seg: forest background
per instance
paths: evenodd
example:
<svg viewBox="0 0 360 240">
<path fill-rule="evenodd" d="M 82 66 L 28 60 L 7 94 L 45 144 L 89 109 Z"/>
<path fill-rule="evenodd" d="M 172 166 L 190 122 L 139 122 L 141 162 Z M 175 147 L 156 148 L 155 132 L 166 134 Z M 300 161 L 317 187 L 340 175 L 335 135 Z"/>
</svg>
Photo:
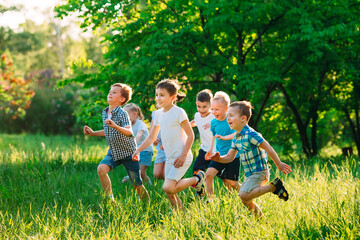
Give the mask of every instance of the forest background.
<svg viewBox="0 0 360 240">
<path fill-rule="evenodd" d="M 8 27 L 0 27 L 1 78 L 0 93 L 0 131 L 10 133 L 81 134 L 82 125 L 87 124 L 96 129 L 101 128 L 101 111 L 106 105 L 106 95 L 111 83 L 120 82 L 129 84 L 134 90 L 132 102 L 139 104 L 148 120 L 154 107 L 154 86 L 160 80 L 166 78 L 177 79 L 187 97 L 186 101 L 180 103 L 191 119 L 196 111 L 195 98 L 198 91 L 207 88 L 214 92 L 222 90 L 230 94 L 232 100 L 250 100 L 254 106 L 254 114 L 249 125 L 262 132 L 268 141 L 277 146 L 276 150 L 286 155 L 311 157 L 321 154 L 341 154 L 341 148 L 352 147 L 355 154 L 360 146 L 360 116 L 359 45 L 360 5 L 358 1 L 312 1 L 308 2 L 290 1 L 185 1 L 113 1 L 107 0 L 91 1 L 70 0 L 58 3 L 53 17 L 39 25 L 29 18 L 15 30 Z M 72 37 L 70 27 L 60 24 L 62 18 L 75 15 L 81 29 L 90 33 L 84 37 Z M 20 6 L 6 6 L 0 5 L 0 14 L 21 10 Z"/>
</svg>

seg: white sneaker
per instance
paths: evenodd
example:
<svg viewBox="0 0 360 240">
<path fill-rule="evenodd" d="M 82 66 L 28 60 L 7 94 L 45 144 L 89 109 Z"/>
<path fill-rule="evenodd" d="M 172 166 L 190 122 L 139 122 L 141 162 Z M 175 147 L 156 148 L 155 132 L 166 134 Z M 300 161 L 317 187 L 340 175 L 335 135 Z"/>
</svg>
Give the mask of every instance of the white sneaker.
<svg viewBox="0 0 360 240">
<path fill-rule="evenodd" d="M 201 190 L 204 186 L 205 173 L 201 170 L 199 170 L 197 174 L 193 176 L 197 176 L 199 179 L 196 185 L 194 185 L 194 189 L 198 192 L 202 191 Z"/>
<path fill-rule="evenodd" d="M 129 181 L 129 176 L 125 176 L 122 180 L 122 183 L 127 183 L 125 182 Z"/>
</svg>

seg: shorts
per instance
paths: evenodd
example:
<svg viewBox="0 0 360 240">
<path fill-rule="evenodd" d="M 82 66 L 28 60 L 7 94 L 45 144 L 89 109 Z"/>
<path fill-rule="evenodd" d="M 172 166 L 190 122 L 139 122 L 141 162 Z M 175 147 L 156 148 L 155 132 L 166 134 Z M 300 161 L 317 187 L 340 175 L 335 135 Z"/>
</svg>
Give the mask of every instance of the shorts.
<svg viewBox="0 0 360 240">
<path fill-rule="evenodd" d="M 239 190 L 239 194 L 242 192 L 246 192 L 248 193 L 255 188 L 263 185 L 268 181 L 270 177 L 270 173 L 268 169 L 265 170 L 253 173 L 251 176 L 247 177 L 245 177 L 244 181 L 241 185 L 240 192 Z"/>
<path fill-rule="evenodd" d="M 154 162 L 154 164 L 162 163 L 166 161 L 166 156 L 164 150 L 158 149 L 160 150 L 157 150 L 156 156 Z"/>
<path fill-rule="evenodd" d="M 123 164 L 126 169 L 129 176 L 129 179 L 131 183 L 135 186 L 140 186 L 142 185 L 142 181 L 140 175 L 140 165 L 138 161 L 133 161 L 131 155 L 123 159 L 116 161 L 114 161 L 112 155 L 111 150 L 108 150 L 107 154 L 104 158 L 99 164 L 99 165 L 103 164 L 108 165 L 111 169 L 111 170 L 122 164 Z"/>
<path fill-rule="evenodd" d="M 151 166 L 152 163 L 153 153 L 152 151 L 143 151 L 141 152 L 140 153 L 140 165 Z"/>
<path fill-rule="evenodd" d="M 199 149 L 199 152 L 194 163 L 193 168 L 193 172 L 200 170 L 205 171 L 208 167 L 211 161 L 207 160 L 205 160 L 205 154 L 208 153 L 203 150 L 203 149 Z"/>
<path fill-rule="evenodd" d="M 165 179 L 172 179 L 178 181 L 183 177 L 191 165 L 192 163 L 192 156 L 191 154 L 191 158 L 187 158 L 185 161 L 184 165 L 182 167 L 176 168 L 174 165 L 174 161 L 166 161 L 165 166 Z"/>
<path fill-rule="evenodd" d="M 239 158 L 235 158 L 232 162 L 228 163 L 221 163 L 213 161 L 211 161 L 208 167 L 209 168 L 214 168 L 219 171 L 218 172 L 217 176 L 222 179 L 232 180 L 234 181 L 238 181 L 239 179 L 240 164 L 240 160 Z"/>
</svg>

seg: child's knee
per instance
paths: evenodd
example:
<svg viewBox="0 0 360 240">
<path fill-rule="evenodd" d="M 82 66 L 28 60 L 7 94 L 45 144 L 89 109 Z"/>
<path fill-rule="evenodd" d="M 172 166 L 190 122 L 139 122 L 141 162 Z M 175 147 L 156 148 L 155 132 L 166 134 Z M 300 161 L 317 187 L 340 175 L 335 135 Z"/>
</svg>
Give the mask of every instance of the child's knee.
<svg viewBox="0 0 360 240">
<path fill-rule="evenodd" d="M 109 172 L 109 168 L 111 168 L 106 165 L 102 164 L 97 167 L 97 171 L 98 175 L 103 175 L 108 173 Z"/>
<path fill-rule="evenodd" d="M 173 187 L 168 185 L 163 185 L 163 187 L 162 187 L 164 192 L 167 194 L 173 194 L 177 192 L 175 192 Z"/>
<path fill-rule="evenodd" d="M 239 196 L 240 196 L 241 199 L 245 206 L 246 205 L 247 205 L 248 202 L 252 200 L 251 199 L 247 193 L 245 192 L 240 192 Z"/>
</svg>

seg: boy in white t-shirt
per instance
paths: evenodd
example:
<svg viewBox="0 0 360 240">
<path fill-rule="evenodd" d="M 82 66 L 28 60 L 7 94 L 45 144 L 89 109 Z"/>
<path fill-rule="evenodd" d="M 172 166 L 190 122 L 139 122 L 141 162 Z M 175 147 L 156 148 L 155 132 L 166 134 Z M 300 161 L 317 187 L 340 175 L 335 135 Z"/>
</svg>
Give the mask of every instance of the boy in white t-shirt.
<svg viewBox="0 0 360 240">
<path fill-rule="evenodd" d="M 213 136 L 210 128 L 210 124 L 211 120 L 215 118 L 213 114 L 210 111 L 211 102 L 212 96 L 212 92 L 208 89 L 200 91 L 197 95 L 197 99 L 196 104 L 198 112 L 195 113 L 194 120 L 190 121 L 191 127 L 197 127 L 200 135 L 201 143 L 200 149 L 193 166 L 193 173 L 196 174 L 199 170 L 206 171 L 211 161 L 206 160 L 205 157 L 206 154 L 210 149 Z M 202 197 L 204 193 L 204 188 L 201 188 L 201 190 L 196 192 L 199 197 Z"/>
</svg>

